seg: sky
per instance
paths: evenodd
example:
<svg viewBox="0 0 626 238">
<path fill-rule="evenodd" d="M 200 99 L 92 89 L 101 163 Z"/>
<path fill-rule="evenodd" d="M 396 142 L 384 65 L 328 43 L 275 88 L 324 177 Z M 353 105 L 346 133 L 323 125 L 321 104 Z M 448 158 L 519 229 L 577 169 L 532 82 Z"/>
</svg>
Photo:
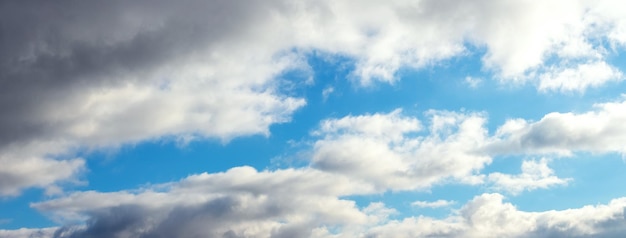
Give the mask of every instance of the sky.
<svg viewBox="0 0 626 238">
<path fill-rule="evenodd" d="M 626 237 L 626 43 L 626 3 L 619 0 L 366 0 L 238 1 L 216 0 L 118 0 L 106 1 L 84 0 L 0 0 L 0 238 L 26 238 L 287 237 Z"/>
</svg>

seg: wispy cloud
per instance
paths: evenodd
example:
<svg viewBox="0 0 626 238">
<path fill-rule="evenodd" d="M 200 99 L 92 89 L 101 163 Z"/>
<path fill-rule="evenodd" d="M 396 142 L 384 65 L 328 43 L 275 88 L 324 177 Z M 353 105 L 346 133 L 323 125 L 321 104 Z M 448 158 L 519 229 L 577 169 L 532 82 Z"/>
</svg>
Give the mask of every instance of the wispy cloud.
<svg viewBox="0 0 626 238">
<path fill-rule="evenodd" d="M 411 203 L 412 206 L 423 208 L 435 208 L 448 207 L 457 203 L 455 201 L 441 200 L 437 200 L 435 201 L 416 201 Z"/>
<path fill-rule="evenodd" d="M 331 94 L 335 91 L 334 87 L 330 86 L 329 86 L 325 88 L 324 88 L 322 92 L 322 95 L 323 101 L 326 101 Z"/>
<path fill-rule="evenodd" d="M 480 86 L 481 83 L 482 85 L 483 79 L 481 78 L 479 78 L 468 76 L 466 77 L 465 77 L 464 81 L 469 87 L 474 89 Z"/>
</svg>

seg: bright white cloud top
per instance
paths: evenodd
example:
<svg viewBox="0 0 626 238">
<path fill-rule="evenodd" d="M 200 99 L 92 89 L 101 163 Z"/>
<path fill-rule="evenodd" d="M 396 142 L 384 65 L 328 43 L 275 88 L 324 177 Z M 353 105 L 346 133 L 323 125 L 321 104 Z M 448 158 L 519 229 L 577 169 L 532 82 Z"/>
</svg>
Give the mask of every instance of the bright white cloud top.
<svg viewBox="0 0 626 238">
<path fill-rule="evenodd" d="M 188 0 L 178 1 L 7 1 L 0 2 L 0 237 L 390 237 L 626 237 L 626 191 L 622 191 L 626 170 L 626 75 L 626 3 L 617 0 L 471 1 L 448 0 L 296 1 L 277 0 L 255 1 Z"/>
</svg>

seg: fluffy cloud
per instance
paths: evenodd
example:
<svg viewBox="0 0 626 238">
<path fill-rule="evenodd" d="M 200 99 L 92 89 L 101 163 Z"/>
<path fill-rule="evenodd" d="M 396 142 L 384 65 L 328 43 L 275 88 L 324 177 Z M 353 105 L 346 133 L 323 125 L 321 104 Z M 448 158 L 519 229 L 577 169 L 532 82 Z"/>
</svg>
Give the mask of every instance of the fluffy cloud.
<svg viewBox="0 0 626 238">
<path fill-rule="evenodd" d="M 500 173 L 497 172 L 489 174 L 487 178 L 489 182 L 493 183 L 495 189 L 506 191 L 512 194 L 519 194 L 520 192 L 533 190 L 541 188 L 545 189 L 554 186 L 567 184 L 572 179 L 563 179 L 554 175 L 554 171 L 547 166 L 548 160 L 544 158 L 539 161 L 523 161 L 521 169 L 523 173 L 516 175 L 512 175 Z"/>
<path fill-rule="evenodd" d="M 418 136 L 422 129 L 420 121 L 414 118 L 403 116 L 399 109 L 386 114 L 375 114 L 324 120 L 313 134 L 320 138 L 313 146 L 313 155 L 310 166 L 302 169 L 285 169 L 259 172 L 249 167 L 238 167 L 222 173 L 193 175 L 176 183 L 158 185 L 143 191 L 125 191 L 102 193 L 93 191 L 79 192 L 57 199 L 32 205 L 37 209 L 48 214 L 61 223 L 88 221 L 86 227 L 69 227 L 60 229 L 68 235 L 57 237 L 82 237 L 97 234 L 116 237 L 138 237 L 162 234 L 167 230 L 171 236 L 192 236 L 196 234 L 211 237 L 233 235 L 251 237 L 279 236 L 284 232 L 286 236 L 307 236 L 326 234 L 337 227 L 353 233 L 386 220 L 393 211 L 377 203 L 362 209 L 357 208 L 354 202 L 339 197 L 346 196 L 374 194 L 390 190 L 402 190 L 428 187 L 449 178 L 464 180 L 476 177 L 474 173 L 490 161 L 490 157 L 473 154 L 477 144 L 485 141 L 484 119 L 478 114 L 462 114 L 429 110 L 430 128 L 426 136 Z M 338 166 L 337 163 L 366 164 L 363 166 Z M 209 221 L 216 226 L 199 225 Z"/>
<path fill-rule="evenodd" d="M 45 155 L 56 152 L 61 153 L 57 150 L 64 147 L 66 143 L 31 143 L 27 144 L 17 144 L 4 147 L 4 149 L 0 154 L 0 162 L 2 165 L 0 168 L 0 196 L 16 196 L 20 194 L 21 190 L 26 187 L 36 187 L 46 189 L 46 194 L 51 195 L 61 192 L 61 188 L 57 184 L 64 183 L 79 184 L 83 182 L 76 176 L 86 170 L 84 160 L 80 158 L 75 158 L 60 160 L 56 160 Z"/>
<path fill-rule="evenodd" d="M 573 68 L 557 68 L 545 73 L 540 76 L 539 90 L 547 91 L 547 90 L 576 91 L 583 91 L 589 87 L 596 87 L 604 84 L 610 81 L 620 81 L 624 79 L 622 73 L 617 69 L 608 65 L 604 62 L 596 62 L 581 64 Z"/>
<path fill-rule="evenodd" d="M 581 208 L 535 212 L 520 211 L 512 204 L 504 202 L 501 194 L 484 194 L 477 196 L 446 218 L 438 219 L 421 216 L 406 218 L 402 220 L 390 220 L 389 215 L 396 212 L 380 203 L 373 203 L 362 209 L 357 208 L 352 201 L 339 199 L 324 193 L 316 195 L 314 191 L 291 194 L 275 194 L 272 190 L 262 194 L 242 190 L 236 193 L 230 191 L 208 192 L 198 186 L 195 193 L 180 193 L 173 190 L 157 192 L 153 191 L 106 193 L 86 192 L 78 193 L 66 198 L 35 204 L 37 209 L 58 214 L 84 213 L 88 220 L 85 225 L 56 228 L 8 231 L 0 230 L 0 234 L 14 235 L 8 237 L 27 237 L 31 234 L 41 234 L 33 237 L 159 237 L 163 236 L 188 237 L 291 237 L 295 236 L 318 237 L 487 237 L 616 237 L 624 234 L 626 198 L 615 199 L 604 205 L 585 206 Z M 185 185 L 171 184 L 172 188 Z M 251 176 L 263 174 L 255 172 Z"/>
<path fill-rule="evenodd" d="M 424 217 L 412 217 L 399 221 L 393 221 L 381 226 L 370 229 L 364 237 L 440 237 L 619 237 L 624 235 L 626 222 L 625 212 L 626 204 L 626 198 L 615 199 L 605 205 L 586 206 L 581 208 L 556 211 L 532 212 L 519 211 L 513 204 L 503 202 L 503 196 L 499 194 L 484 194 L 476 197 L 463 206 L 456 215 L 440 220 Z"/>
<path fill-rule="evenodd" d="M 86 221 L 84 226 L 70 226 L 59 228 L 54 237 L 198 237 L 308 237 L 332 227 L 358 227 L 369 224 L 376 224 L 394 211 L 379 204 L 373 204 L 361 210 L 357 207 L 353 201 L 340 199 L 339 196 L 372 192 L 371 186 L 355 183 L 345 177 L 308 169 L 295 170 L 293 169 L 259 172 L 249 167 L 238 167 L 222 173 L 194 175 L 175 183 L 157 185 L 146 190 L 103 193 L 92 191 L 74 193 L 65 197 L 32 205 L 37 209 L 50 215 L 61 222 Z"/>
<path fill-rule="evenodd" d="M 528 1 L 433 1 L 394 1 L 370 1 L 354 4 L 350 1 L 301 3 L 295 28 L 308 31 L 297 40 L 299 46 L 305 46 L 354 57 L 358 61 L 354 73 L 361 84 L 367 85 L 376 80 L 396 81 L 395 72 L 402 67 L 420 67 L 435 64 L 439 61 L 467 53 L 467 44 L 486 48 L 486 53 L 483 57 L 483 65 L 505 81 L 533 81 L 541 85 L 550 84 L 554 89 L 569 90 L 583 90 L 591 85 L 595 86 L 603 83 L 608 79 L 597 77 L 577 79 L 575 84 L 550 82 L 554 77 L 537 77 L 538 73 L 548 70 L 552 72 L 568 72 L 585 67 L 570 63 L 580 61 L 594 61 L 604 65 L 606 56 L 611 53 L 598 39 L 606 40 L 612 44 L 614 49 L 623 45 L 625 32 L 623 3 L 616 1 L 574 1 L 554 0 L 538 2 Z M 373 20 L 372 15 L 380 16 Z"/>
<path fill-rule="evenodd" d="M 475 173 L 485 165 L 491 162 L 491 158 L 475 150 L 487 143 L 487 133 L 483 125 L 485 120 L 480 114 L 463 114 L 441 111 L 432 111 L 428 113 L 431 119 L 429 131 L 425 136 L 419 135 L 421 124 L 417 119 L 404 116 L 397 110 L 387 114 L 375 114 L 360 116 L 351 116 L 323 121 L 319 129 L 313 133 L 321 138 L 314 144 L 311 166 L 323 171 L 344 174 L 374 185 L 383 191 L 387 189 L 399 190 L 425 188 L 449 178 L 468 183 L 480 183 L 482 178 Z"/>
<path fill-rule="evenodd" d="M 548 188 L 567 184 L 571 179 L 557 177 L 552 169 L 548 167 L 548 159 L 523 161 L 520 174 L 515 175 L 496 172 L 484 175 L 479 171 L 495 157 L 514 154 L 529 155 L 551 154 L 556 155 L 570 155 L 576 152 L 608 153 L 613 152 L 624 153 L 624 145 L 619 142 L 626 140 L 626 130 L 622 122 L 626 119 L 626 102 L 620 101 L 594 105 L 595 110 L 582 113 L 549 113 L 537 122 L 531 122 L 521 119 L 511 119 L 498 128 L 494 135 L 489 135 L 484 125 L 486 118 L 483 114 L 439 111 L 429 111 L 425 114 L 429 119 L 426 132 L 423 123 L 416 118 L 405 116 L 398 110 L 385 114 L 373 114 L 324 120 L 313 134 L 320 138 L 314 143 L 310 166 L 323 171 L 348 175 L 357 180 L 374 185 L 380 190 L 409 190 L 427 188 L 435 184 L 452 180 L 463 183 L 476 184 L 487 182 L 492 188 L 515 195 L 525 191 Z"/>
<path fill-rule="evenodd" d="M 626 101 L 617 101 L 597 104 L 594 105 L 595 110 L 582 113 L 561 113 L 555 112 L 547 114 L 540 120 L 536 122 L 530 122 L 523 119 L 511 119 L 499 128 L 496 135 L 500 140 L 489 146 L 492 153 L 516 153 L 535 154 L 550 153 L 566 155 L 579 151 L 602 153 L 618 152 L 622 154 L 626 153 L 626 148 L 622 141 L 626 140 L 626 127 L 623 122 L 626 118 Z"/>
</svg>

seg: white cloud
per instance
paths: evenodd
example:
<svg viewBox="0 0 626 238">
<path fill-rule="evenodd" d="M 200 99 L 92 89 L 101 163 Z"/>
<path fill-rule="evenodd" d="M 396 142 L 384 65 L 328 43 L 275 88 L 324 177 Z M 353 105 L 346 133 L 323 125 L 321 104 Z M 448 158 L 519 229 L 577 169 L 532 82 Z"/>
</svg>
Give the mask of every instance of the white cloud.
<svg viewBox="0 0 626 238">
<path fill-rule="evenodd" d="M 313 132 L 313 135 L 333 137 L 340 137 L 346 134 L 360 134 L 369 137 L 386 140 L 395 141 L 401 141 L 406 133 L 416 132 L 422 129 L 422 126 L 419 120 L 415 118 L 403 117 L 401 109 L 397 109 L 387 114 L 382 114 L 378 113 L 369 115 L 349 116 L 337 119 L 329 119 L 321 122 L 319 130 Z"/>
<path fill-rule="evenodd" d="M 392 221 L 381 226 L 371 228 L 363 237 L 428 237 L 432 236 L 441 237 L 559 237 L 620 237 L 626 232 L 624 228 L 626 223 L 624 212 L 626 205 L 626 198 L 614 199 L 609 204 L 603 205 L 587 206 L 580 208 L 556 211 L 532 212 L 519 211 L 513 204 L 503 202 L 503 196 L 498 194 L 484 194 L 476 197 L 461 208 L 458 214 L 439 220 L 426 217 L 411 217 L 398 221 Z"/>
<path fill-rule="evenodd" d="M 421 124 L 417 119 L 401 115 L 401 111 L 397 110 L 387 114 L 375 114 L 360 116 L 348 116 L 343 118 L 326 120 L 322 122 L 319 129 L 313 133 L 321 137 L 314 145 L 311 165 L 315 168 L 328 172 L 344 174 L 367 183 L 371 183 L 383 191 L 387 189 L 399 190 L 425 188 L 447 179 L 455 179 L 462 182 L 474 184 L 482 182 L 481 176 L 476 173 L 486 164 L 491 162 L 491 157 L 482 154 L 477 150 L 487 142 L 487 132 L 483 125 L 486 119 L 478 114 L 464 114 L 441 111 L 431 111 L 427 114 L 431 119 L 430 131 L 424 136 L 420 135 Z"/>
<path fill-rule="evenodd" d="M 596 31 L 600 31 L 602 34 L 606 34 L 613 48 L 614 47 L 626 44 L 626 18 L 624 14 L 624 7 L 626 6 L 624 2 L 617 0 L 606 0 L 594 1 L 588 0 L 594 7 L 590 9 L 590 13 L 594 16 L 594 21 L 600 23 L 596 26 Z"/>
<path fill-rule="evenodd" d="M 569 150 L 613 151 L 622 148 L 610 143 L 588 144 L 591 140 L 581 140 L 567 133 L 592 135 L 585 126 L 592 120 L 601 132 L 611 127 L 612 136 L 619 136 L 624 102 L 597 104 L 596 111 L 578 114 L 553 113 L 534 123 L 519 119 L 512 119 L 501 126 L 493 137 L 489 137 L 484 126 L 485 118 L 482 114 L 428 111 L 426 125 L 416 118 L 405 116 L 399 109 L 385 114 L 378 113 L 324 120 L 312 134 L 318 138 L 313 147 L 313 155 L 310 166 L 299 169 L 284 169 L 272 171 L 258 171 L 249 167 L 237 167 L 222 173 L 207 173 L 192 175 L 178 182 L 157 185 L 139 190 L 103 193 L 94 191 L 78 192 L 31 205 L 64 225 L 87 220 L 86 226 L 60 228 L 58 237 L 78 237 L 90 235 L 117 236 L 138 236 L 156 234 L 177 237 L 200 235 L 204 237 L 227 236 L 274 237 L 411 237 L 428 236 L 451 237 L 607 237 L 624 235 L 626 198 L 615 199 L 608 204 L 558 211 L 527 212 L 519 210 L 512 204 L 503 202 L 503 196 L 498 194 L 484 194 L 476 197 L 448 217 L 440 219 L 421 216 L 395 220 L 390 217 L 397 212 L 381 203 L 373 203 L 361 209 L 345 196 L 374 194 L 389 190 L 410 190 L 423 188 L 452 179 L 463 182 L 480 182 L 484 179 L 499 188 L 514 194 L 524 191 L 565 184 L 568 180 L 556 177 L 547 160 L 522 162 L 522 174 L 514 175 L 493 173 L 484 178 L 477 172 L 491 160 L 491 156 L 504 153 L 539 153 Z M 555 128 L 562 133 L 547 133 L 554 136 L 537 147 L 517 142 L 533 133 L 533 139 Z M 414 206 L 434 208 L 453 205 L 451 200 L 415 201 Z M 20 234 L 39 230 L 3 231 L 7 234 Z M 564 117 L 552 123 L 546 122 L 560 117 Z"/>
<path fill-rule="evenodd" d="M 594 62 L 577 65 L 575 68 L 552 68 L 547 72 L 540 75 L 539 90 L 544 91 L 557 90 L 564 91 L 577 91 L 581 92 L 590 87 L 597 87 L 605 84 L 610 81 L 620 81 L 624 80 L 623 74 L 617 69 L 604 62 Z"/>
<path fill-rule="evenodd" d="M 457 203 L 455 201 L 441 200 L 436 200 L 436 201 L 429 202 L 431 201 L 416 201 L 411 203 L 412 206 L 414 206 L 422 208 L 435 208 L 448 207 Z"/>
<path fill-rule="evenodd" d="M 0 237 L 7 238 L 49 238 L 54 237 L 54 233 L 59 229 L 56 227 L 51 227 L 53 228 L 31 229 L 24 228 L 13 230 L 1 230 L 0 228 Z"/>
<path fill-rule="evenodd" d="M 362 209 L 357 209 L 352 201 L 339 199 L 323 192 L 317 195 L 315 190 L 302 190 L 297 193 L 286 193 L 268 190 L 258 194 L 247 189 L 236 191 L 205 190 L 210 184 L 195 183 L 194 185 L 170 184 L 172 190 L 159 192 L 152 191 L 107 193 L 85 192 L 75 193 L 68 197 L 35 204 L 36 208 L 50 213 L 63 214 L 81 213 L 91 220 L 84 226 L 67 226 L 57 230 L 57 237 L 105 236 L 134 237 L 149 236 L 155 234 L 179 237 L 191 237 L 199 235 L 205 237 L 241 236 L 250 237 L 406 237 L 582 237 L 618 237 L 624 234 L 626 198 L 615 199 L 607 204 L 591 205 L 580 208 L 534 212 L 521 211 L 512 204 L 503 202 L 504 197 L 499 194 L 484 194 L 477 196 L 447 218 L 439 219 L 421 216 L 405 218 L 401 220 L 390 220 L 388 216 L 397 212 L 381 203 L 373 203 Z M 14 237 L 27 237 L 28 232 L 42 232 L 38 229 L 24 229 L 17 231 L 0 230 Z M 191 188 L 193 193 L 176 191 L 178 186 Z M 249 179 L 248 182 L 236 181 L 231 182 L 251 185 L 256 183 Z M 292 182 L 301 185 L 312 180 Z M 267 175 L 281 177 L 280 172 Z M 49 235 L 54 228 L 44 229 Z M 262 174 L 250 171 L 253 177 Z M 261 179 L 260 184 L 271 180 Z"/>
<path fill-rule="evenodd" d="M 488 175 L 487 180 L 492 183 L 495 189 L 508 192 L 514 195 L 518 194 L 524 191 L 529 191 L 537 189 L 546 189 L 550 187 L 561 185 L 566 185 L 571 179 L 569 178 L 563 179 L 554 175 L 554 171 L 547 166 L 548 160 L 544 158 L 539 161 L 535 161 L 531 160 L 523 162 L 521 167 L 522 173 L 517 175 L 510 175 L 496 172 Z"/>
<path fill-rule="evenodd" d="M 67 146 L 62 143 L 39 143 L 21 144 L 17 143 L 6 147 L 0 153 L 0 182 L 0 196 L 18 196 L 24 187 L 34 187 L 46 189 L 46 195 L 51 195 L 61 192 L 58 183 L 83 184 L 78 178 L 80 174 L 86 170 L 85 161 L 81 158 L 74 158 L 58 160 L 50 158 L 45 154 L 54 152 L 59 148 Z"/>
<path fill-rule="evenodd" d="M 490 145 L 489 149 L 491 154 L 505 153 L 530 154 L 543 154 L 547 153 L 565 155 L 569 155 L 575 152 L 582 151 L 601 153 L 617 152 L 622 154 L 626 153 L 626 146 L 621 142 L 626 140 L 626 125 L 622 122 L 626 121 L 626 101 L 617 101 L 597 104 L 594 105 L 595 110 L 581 113 L 561 113 L 555 112 L 547 114 L 540 120 L 536 122 L 530 122 L 523 119 L 511 119 L 499 128 L 496 134 L 497 141 Z"/>
</svg>

